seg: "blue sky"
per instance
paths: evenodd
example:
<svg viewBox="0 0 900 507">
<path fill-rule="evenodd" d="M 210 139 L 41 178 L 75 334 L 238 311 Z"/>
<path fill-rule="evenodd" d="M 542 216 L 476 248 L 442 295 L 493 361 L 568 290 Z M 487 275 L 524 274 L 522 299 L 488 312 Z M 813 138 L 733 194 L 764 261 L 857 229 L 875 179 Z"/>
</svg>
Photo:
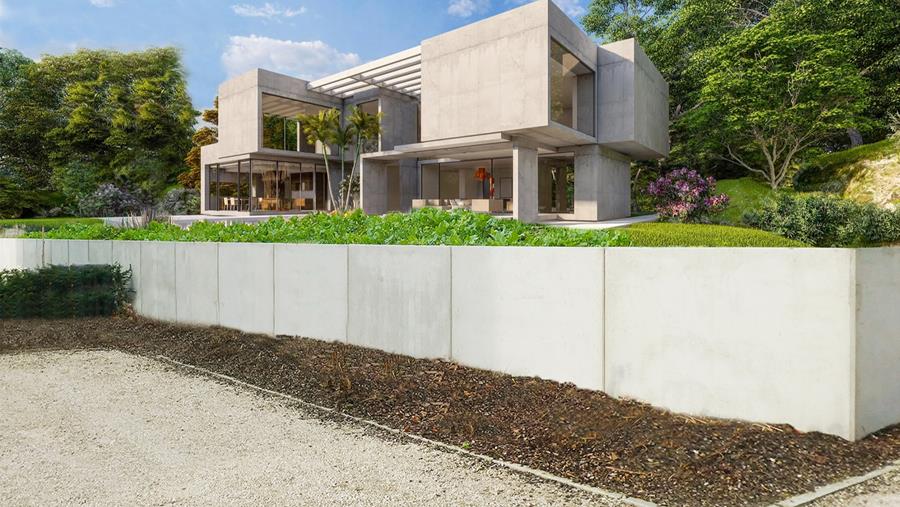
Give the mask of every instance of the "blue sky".
<svg viewBox="0 0 900 507">
<path fill-rule="evenodd" d="M 26 0 L 0 0 L 0 47 L 13 47 L 33 59 L 45 54 L 61 54 L 80 48 L 108 48 L 122 50 L 136 50 L 154 46 L 174 46 L 182 49 L 189 82 L 189 88 L 195 107 L 202 108 L 210 105 L 220 82 L 232 75 L 257 67 L 311 79 L 417 45 L 423 39 L 523 4 L 528 0 Z M 589 0 L 555 0 L 576 21 L 584 12 Z"/>
</svg>

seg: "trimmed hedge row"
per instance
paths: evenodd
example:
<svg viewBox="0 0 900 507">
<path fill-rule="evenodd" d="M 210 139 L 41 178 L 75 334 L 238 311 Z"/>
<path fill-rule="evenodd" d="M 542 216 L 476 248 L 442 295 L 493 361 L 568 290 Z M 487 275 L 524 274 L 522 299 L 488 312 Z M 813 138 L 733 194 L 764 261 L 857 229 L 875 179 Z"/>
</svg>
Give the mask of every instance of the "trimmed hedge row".
<svg viewBox="0 0 900 507">
<path fill-rule="evenodd" d="M 0 319 L 45 318 L 65 318 L 112 315 L 123 309 L 128 302 L 130 293 L 131 270 L 124 270 L 118 265 L 96 265 L 92 266 L 50 266 L 35 270 L 10 270 L 0 271 Z"/>
</svg>

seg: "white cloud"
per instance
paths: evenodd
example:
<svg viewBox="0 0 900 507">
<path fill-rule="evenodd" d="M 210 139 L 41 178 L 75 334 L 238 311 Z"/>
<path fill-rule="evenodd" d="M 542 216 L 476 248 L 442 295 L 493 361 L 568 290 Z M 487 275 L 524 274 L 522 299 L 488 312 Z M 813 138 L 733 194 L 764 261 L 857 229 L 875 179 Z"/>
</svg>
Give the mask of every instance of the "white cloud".
<svg viewBox="0 0 900 507">
<path fill-rule="evenodd" d="M 585 0 L 551 0 L 564 12 L 569 16 L 573 18 L 579 18 L 588 12 L 585 6 L 584 7 Z M 508 3 L 512 3 L 517 5 L 521 5 L 532 2 L 534 0 L 507 0 Z"/>
<path fill-rule="evenodd" d="M 272 4 L 266 1 L 262 6 L 258 6 L 249 4 L 236 4 L 231 7 L 234 13 L 240 16 L 247 17 L 253 17 L 269 19 L 291 18 L 306 13 L 306 7 L 301 6 L 295 9 L 289 8 L 284 8 Z"/>
<path fill-rule="evenodd" d="M 448 14 L 465 18 L 474 15 L 472 14 L 483 12 L 487 10 L 490 4 L 490 0 L 450 0 L 447 10 Z"/>
<path fill-rule="evenodd" d="M 310 80 L 314 79 L 360 64 L 360 56 L 354 53 L 343 53 L 321 41 L 302 41 L 280 40 L 262 36 L 251 35 L 249 36 L 231 36 L 228 45 L 221 58 L 226 71 L 230 77 L 255 68 L 261 68 Z"/>
<path fill-rule="evenodd" d="M 559 7 L 569 16 L 573 18 L 577 18 L 582 16 L 588 12 L 581 0 L 554 0 Z"/>
<path fill-rule="evenodd" d="M 116 0 L 89 0 L 91 4 L 96 7 L 107 8 L 112 7 L 116 4 Z"/>
</svg>

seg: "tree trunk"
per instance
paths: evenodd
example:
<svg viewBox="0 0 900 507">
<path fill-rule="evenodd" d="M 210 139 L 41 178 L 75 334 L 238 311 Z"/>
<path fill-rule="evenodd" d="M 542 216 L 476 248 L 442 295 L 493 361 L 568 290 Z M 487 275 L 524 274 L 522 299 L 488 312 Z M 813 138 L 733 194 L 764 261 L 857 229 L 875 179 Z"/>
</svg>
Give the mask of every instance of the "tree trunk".
<svg viewBox="0 0 900 507">
<path fill-rule="evenodd" d="M 863 139 L 861 133 L 856 129 L 851 127 L 847 129 L 847 133 L 849 137 L 850 141 L 850 146 L 851 148 L 859 146 L 863 144 Z"/>
</svg>

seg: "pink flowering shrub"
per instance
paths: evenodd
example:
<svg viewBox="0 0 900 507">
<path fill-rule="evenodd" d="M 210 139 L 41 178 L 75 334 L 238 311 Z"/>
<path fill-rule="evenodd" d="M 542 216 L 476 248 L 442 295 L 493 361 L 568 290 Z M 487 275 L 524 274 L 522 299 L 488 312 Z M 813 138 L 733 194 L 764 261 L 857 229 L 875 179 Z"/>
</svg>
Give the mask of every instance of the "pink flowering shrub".
<svg viewBox="0 0 900 507">
<path fill-rule="evenodd" d="M 728 196 L 724 194 L 713 195 L 716 181 L 712 177 L 704 178 L 696 171 L 685 168 L 681 168 L 670 172 L 648 185 L 648 192 L 653 199 L 657 212 L 661 219 L 685 222 L 703 222 L 707 220 L 709 215 L 723 210 L 728 205 Z"/>
</svg>

